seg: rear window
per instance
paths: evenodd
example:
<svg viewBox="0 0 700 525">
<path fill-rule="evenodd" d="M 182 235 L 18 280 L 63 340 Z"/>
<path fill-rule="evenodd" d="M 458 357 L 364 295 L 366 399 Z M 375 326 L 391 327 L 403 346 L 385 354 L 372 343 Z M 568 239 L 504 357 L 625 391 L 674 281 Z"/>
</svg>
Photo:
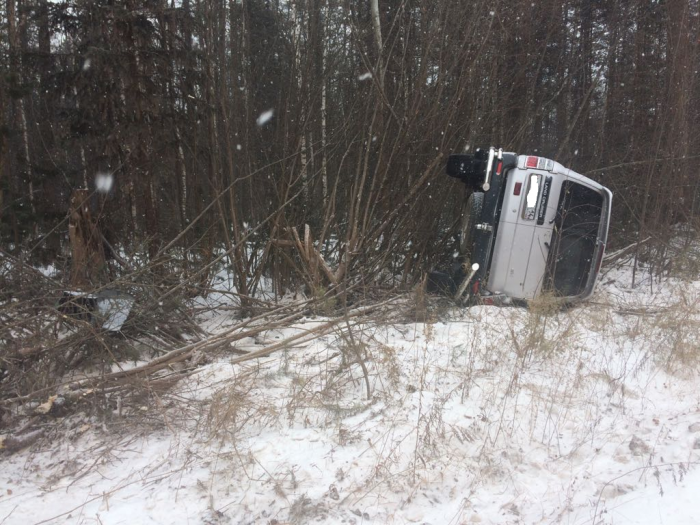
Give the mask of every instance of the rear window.
<svg viewBox="0 0 700 525">
<path fill-rule="evenodd" d="M 550 286 L 558 296 L 575 296 L 584 292 L 593 267 L 597 236 L 603 211 L 603 195 L 595 190 L 572 181 L 566 181 L 562 187 L 548 263 L 548 280 Z"/>
</svg>

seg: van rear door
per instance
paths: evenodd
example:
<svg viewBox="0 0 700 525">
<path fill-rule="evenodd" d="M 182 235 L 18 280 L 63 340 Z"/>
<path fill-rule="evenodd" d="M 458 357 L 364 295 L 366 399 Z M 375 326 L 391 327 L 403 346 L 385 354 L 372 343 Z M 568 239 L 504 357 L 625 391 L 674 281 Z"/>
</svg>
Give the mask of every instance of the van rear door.
<svg viewBox="0 0 700 525">
<path fill-rule="evenodd" d="M 511 297 L 519 299 L 533 299 L 542 289 L 552 237 L 552 223 L 556 214 L 557 198 L 563 178 L 543 170 L 518 168 L 511 171 L 505 192 L 491 272 L 488 286 L 490 290 L 502 292 Z"/>
</svg>

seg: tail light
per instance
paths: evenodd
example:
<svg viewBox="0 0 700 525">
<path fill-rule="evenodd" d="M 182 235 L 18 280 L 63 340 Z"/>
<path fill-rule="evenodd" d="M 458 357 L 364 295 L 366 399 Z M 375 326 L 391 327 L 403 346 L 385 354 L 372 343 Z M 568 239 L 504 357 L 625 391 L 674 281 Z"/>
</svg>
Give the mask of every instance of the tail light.
<svg viewBox="0 0 700 525">
<path fill-rule="evenodd" d="M 540 169 L 550 171 L 552 171 L 554 167 L 554 161 L 545 158 L 533 156 L 527 156 L 525 164 L 525 168 Z"/>
</svg>

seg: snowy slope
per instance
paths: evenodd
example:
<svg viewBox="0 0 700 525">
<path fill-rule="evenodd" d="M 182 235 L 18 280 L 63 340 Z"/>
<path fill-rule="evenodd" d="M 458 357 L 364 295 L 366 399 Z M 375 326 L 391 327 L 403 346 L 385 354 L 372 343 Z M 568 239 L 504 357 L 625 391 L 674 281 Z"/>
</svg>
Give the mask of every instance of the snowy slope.
<svg viewBox="0 0 700 525">
<path fill-rule="evenodd" d="M 254 362 L 231 366 L 225 357 L 205 365 L 161 400 L 145 400 L 142 409 L 93 419 L 89 424 L 69 418 L 64 422 L 65 436 L 3 458 L 0 467 L 0 523 L 265 523 L 583 524 L 695 524 L 700 522 L 700 386 L 697 375 L 700 346 L 697 336 L 700 319 L 700 282 L 644 282 L 632 289 L 627 270 L 609 271 L 592 303 L 565 312 L 489 307 L 441 310 L 437 322 L 364 324 Z M 267 340 L 314 326 L 316 319 L 281 332 L 264 334 Z M 206 323 L 225 327 L 228 312 Z M 158 429 L 138 421 L 158 421 Z M 367 374 L 356 361 L 363 356 Z"/>
</svg>

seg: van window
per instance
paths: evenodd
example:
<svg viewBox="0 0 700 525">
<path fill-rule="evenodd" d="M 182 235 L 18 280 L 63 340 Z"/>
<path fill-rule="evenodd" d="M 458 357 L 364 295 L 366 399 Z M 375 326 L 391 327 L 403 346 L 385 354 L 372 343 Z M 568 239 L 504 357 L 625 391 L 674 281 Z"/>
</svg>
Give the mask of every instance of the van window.
<svg viewBox="0 0 700 525">
<path fill-rule="evenodd" d="M 596 190 L 571 181 L 565 181 L 562 186 L 551 247 L 548 259 L 548 283 L 558 296 L 575 296 L 584 292 L 594 261 L 594 256 L 603 207 L 603 195 Z"/>
</svg>

